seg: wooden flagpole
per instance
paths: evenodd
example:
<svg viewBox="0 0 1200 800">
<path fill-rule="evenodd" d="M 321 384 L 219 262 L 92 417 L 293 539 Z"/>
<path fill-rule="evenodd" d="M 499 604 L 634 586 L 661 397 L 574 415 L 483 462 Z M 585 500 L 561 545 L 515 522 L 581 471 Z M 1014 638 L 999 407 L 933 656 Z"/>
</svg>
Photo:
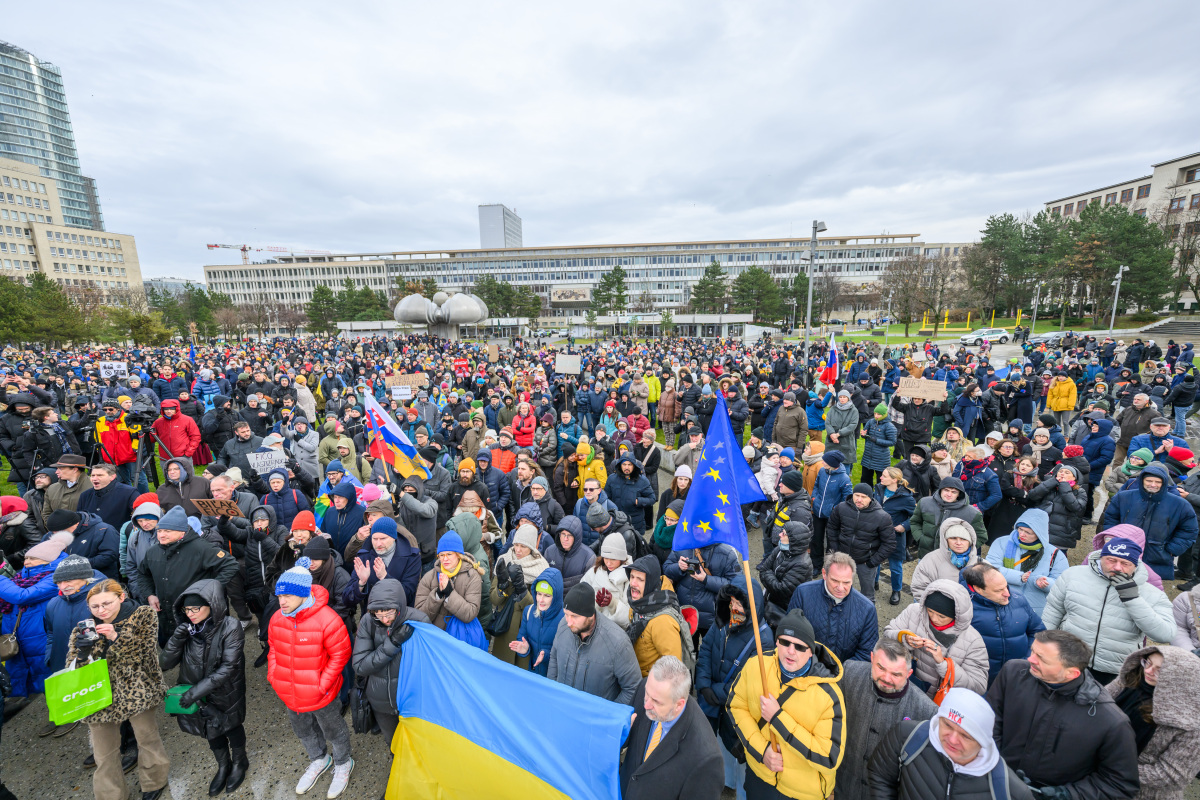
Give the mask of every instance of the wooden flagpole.
<svg viewBox="0 0 1200 800">
<path fill-rule="evenodd" d="M 744 574 L 746 579 L 747 592 L 755 643 L 758 659 L 758 664 L 760 675 L 760 684 L 764 693 L 767 691 L 765 665 L 753 588 L 748 560 L 742 560 Z M 773 730 L 768 726 L 769 739 L 772 747 L 779 753 L 779 747 Z"/>
</svg>

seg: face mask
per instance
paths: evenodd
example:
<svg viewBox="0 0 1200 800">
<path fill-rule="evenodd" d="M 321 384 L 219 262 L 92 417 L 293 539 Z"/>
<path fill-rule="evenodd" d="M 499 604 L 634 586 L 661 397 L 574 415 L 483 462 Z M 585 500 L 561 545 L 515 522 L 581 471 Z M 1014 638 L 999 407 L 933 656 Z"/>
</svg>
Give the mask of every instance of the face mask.
<svg viewBox="0 0 1200 800">
<path fill-rule="evenodd" d="M 780 550 L 786 552 L 790 551 L 790 542 L 783 542 L 781 541 L 778 546 Z"/>
</svg>

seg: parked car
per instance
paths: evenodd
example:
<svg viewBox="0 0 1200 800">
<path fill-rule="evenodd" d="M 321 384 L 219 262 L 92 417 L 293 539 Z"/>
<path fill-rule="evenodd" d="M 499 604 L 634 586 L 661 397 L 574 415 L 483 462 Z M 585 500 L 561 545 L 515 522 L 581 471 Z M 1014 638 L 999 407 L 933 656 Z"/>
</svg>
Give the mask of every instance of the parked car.
<svg viewBox="0 0 1200 800">
<path fill-rule="evenodd" d="M 1011 337 L 1011 333 L 1007 330 L 1003 328 L 982 328 L 960 337 L 961 344 L 966 345 L 981 345 L 985 341 L 1003 344 L 1008 342 Z"/>
<path fill-rule="evenodd" d="M 1063 338 L 1068 334 L 1064 331 L 1054 331 L 1056 332 L 1045 333 L 1032 336 L 1028 340 L 1031 345 L 1036 346 L 1042 344 L 1046 344 L 1049 348 L 1058 345 Z"/>
</svg>

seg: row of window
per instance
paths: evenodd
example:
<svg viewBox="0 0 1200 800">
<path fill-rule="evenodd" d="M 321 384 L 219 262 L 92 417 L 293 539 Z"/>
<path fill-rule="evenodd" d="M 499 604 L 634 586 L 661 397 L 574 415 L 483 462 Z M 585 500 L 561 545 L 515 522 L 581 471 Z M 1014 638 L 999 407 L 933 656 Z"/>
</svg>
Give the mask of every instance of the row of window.
<svg viewBox="0 0 1200 800">
<path fill-rule="evenodd" d="M 96 261 L 104 261 L 124 263 L 123 255 L 100 251 L 82 250 L 71 248 L 65 248 L 50 246 L 51 255 L 63 257 L 70 257 Z"/>
<path fill-rule="evenodd" d="M 1117 192 L 1112 192 L 1102 197 L 1095 197 L 1090 199 L 1091 204 L 1099 204 L 1103 201 L 1105 205 L 1112 205 L 1118 203 L 1129 203 L 1133 201 L 1135 190 L 1137 199 L 1143 199 L 1148 198 L 1150 194 L 1151 184 L 1144 184 L 1135 188 L 1130 188 Z M 1062 206 L 1056 206 L 1051 209 L 1051 214 L 1060 214 L 1064 216 L 1069 216 L 1076 212 L 1081 213 L 1087 205 L 1089 201 L 1081 200 L 1076 203 L 1068 203 Z"/>
<path fill-rule="evenodd" d="M 0 177 L 0 182 L 5 187 L 15 188 L 42 194 L 49 194 L 45 184 L 9 176 L 5 175 Z"/>
<path fill-rule="evenodd" d="M 104 288 L 119 289 L 129 289 L 129 282 L 113 281 L 99 281 L 75 278 L 67 278 L 59 277 L 55 279 L 61 284 L 77 286 L 93 286 L 100 287 L 102 283 Z M 104 302 L 110 302 L 107 297 Z"/>
<path fill-rule="evenodd" d="M 47 240 L 107 247 L 122 250 L 122 243 L 119 239 L 66 232 L 47 230 L 46 234 Z"/>
<path fill-rule="evenodd" d="M 68 263 L 53 262 L 53 272 L 64 272 L 93 273 L 92 265 Z M 126 270 L 122 267 L 108 267 L 101 265 L 97 265 L 95 269 L 96 273 L 100 274 L 117 275 L 122 277 L 126 276 Z"/>
<path fill-rule="evenodd" d="M 19 212 L 15 210 L 0 209 L 0 219 L 18 222 L 38 222 L 48 224 L 54 224 L 53 216 L 39 214 L 32 212 Z"/>
<path fill-rule="evenodd" d="M 31 262 L 27 260 L 13 259 L 3 259 L 4 269 L 27 270 L 37 271 L 37 261 Z"/>
</svg>

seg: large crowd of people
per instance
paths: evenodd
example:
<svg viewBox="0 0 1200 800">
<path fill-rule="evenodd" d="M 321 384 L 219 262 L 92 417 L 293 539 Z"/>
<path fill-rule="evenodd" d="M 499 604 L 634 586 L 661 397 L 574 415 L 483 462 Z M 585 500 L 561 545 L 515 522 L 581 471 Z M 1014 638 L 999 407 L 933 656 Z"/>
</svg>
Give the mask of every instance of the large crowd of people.
<svg viewBox="0 0 1200 800">
<path fill-rule="evenodd" d="M 1200 768 L 1200 556 L 1197 545 L 1200 474 L 1185 434 L 1198 394 L 1192 346 L 1074 335 L 998 360 L 985 348 L 841 343 L 836 378 L 827 369 L 829 343 L 680 339 L 615 339 L 578 347 L 579 373 L 556 372 L 557 347 L 514 340 L 499 348 L 416 335 L 362 340 L 291 339 L 146 349 L 3 350 L 0 443 L 11 488 L 0 500 L 0 634 L 15 642 L 1 671 L 5 718 L 23 711 L 57 671 L 105 658 L 113 704 L 71 725 L 38 724 L 38 736 L 61 737 L 86 726 L 96 800 L 125 800 L 132 769 L 144 800 L 163 794 L 172 765 L 155 716 L 166 702 L 182 732 L 204 738 L 214 757 L 210 796 L 235 791 L 255 768 L 246 693 L 275 691 L 309 763 L 294 788 L 305 795 L 328 773 L 327 798 L 342 797 L 352 782 L 355 735 L 392 735 L 400 725 L 396 682 L 412 622 L 427 623 L 524 671 L 633 708 L 619 776 L 624 798 L 718 798 L 727 787 L 741 798 L 1178 798 Z M 726 543 L 680 552 L 673 543 L 717 411 L 721 408 L 766 498 L 741 509 L 755 552 L 748 584 L 740 554 Z M 394 467 L 364 405 L 376 400 L 412 444 L 412 469 Z"/>
</svg>

